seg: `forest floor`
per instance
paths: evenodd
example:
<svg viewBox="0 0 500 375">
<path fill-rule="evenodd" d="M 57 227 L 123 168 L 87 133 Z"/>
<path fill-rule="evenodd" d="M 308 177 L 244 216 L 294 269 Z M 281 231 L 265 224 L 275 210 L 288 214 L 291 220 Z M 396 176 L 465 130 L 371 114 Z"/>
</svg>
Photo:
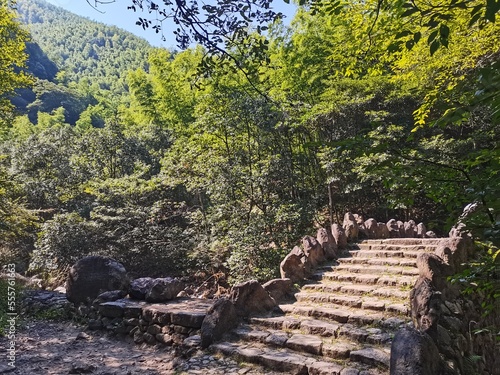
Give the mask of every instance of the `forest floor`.
<svg viewBox="0 0 500 375">
<path fill-rule="evenodd" d="M 16 333 L 15 340 L 16 351 L 15 368 L 8 365 L 7 352 L 10 340 L 6 337 L 0 337 L 0 374 L 31 375 L 54 375 L 77 374 L 108 375 L 166 375 L 170 374 L 239 375 L 277 375 L 277 374 L 256 366 L 212 355 L 206 352 L 198 351 L 189 358 L 178 357 L 172 347 L 137 345 L 131 340 L 115 337 L 101 331 L 88 331 L 72 322 L 60 322 L 36 320 L 25 321 Z"/>
</svg>

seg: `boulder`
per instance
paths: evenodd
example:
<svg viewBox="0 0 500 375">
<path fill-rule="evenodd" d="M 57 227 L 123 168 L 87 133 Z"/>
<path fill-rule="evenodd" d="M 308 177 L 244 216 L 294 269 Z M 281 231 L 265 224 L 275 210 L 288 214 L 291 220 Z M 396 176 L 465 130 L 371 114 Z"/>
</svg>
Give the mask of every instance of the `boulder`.
<svg viewBox="0 0 500 375">
<path fill-rule="evenodd" d="M 259 314 L 271 311 L 277 307 L 277 303 L 256 280 L 252 280 L 235 285 L 230 292 L 230 299 L 236 308 L 239 315 L 244 316 L 248 316 L 256 314 Z"/>
<path fill-rule="evenodd" d="M 111 302 L 116 301 L 125 297 L 126 297 L 127 293 L 126 291 L 122 290 L 118 290 L 114 291 L 109 291 L 99 294 L 96 299 L 91 304 L 95 307 L 99 306 L 99 304 L 106 302 Z"/>
<path fill-rule="evenodd" d="M 148 302 L 165 302 L 171 300 L 175 298 L 179 292 L 183 290 L 185 285 L 182 281 L 172 278 L 169 277 L 165 278 L 160 278 L 154 279 L 151 283 L 151 288 L 147 292 L 144 299 Z"/>
<path fill-rule="evenodd" d="M 132 299 L 144 300 L 146 295 L 151 288 L 154 279 L 150 277 L 144 277 L 146 278 L 142 278 L 134 279 L 130 284 L 129 294 Z"/>
<path fill-rule="evenodd" d="M 390 219 L 387 223 L 386 225 L 388 229 L 389 234 L 389 238 L 398 238 L 400 237 L 400 233 L 398 224 L 396 220 L 394 219 Z"/>
<path fill-rule="evenodd" d="M 467 261 L 468 257 L 473 255 L 474 249 L 473 241 L 468 237 L 453 237 L 441 241 L 436 249 L 435 254 L 441 257 L 445 262 L 451 266 L 453 271 L 457 272 L 461 270 Z"/>
<path fill-rule="evenodd" d="M 342 226 L 345 232 L 346 238 L 347 236 L 347 241 L 354 241 L 358 239 L 359 229 L 359 227 L 354 216 L 351 212 L 347 212 L 344 216 L 343 224 Z"/>
<path fill-rule="evenodd" d="M 201 347 L 206 348 L 214 342 L 220 340 L 224 334 L 230 331 L 238 325 L 240 320 L 235 307 L 231 301 L 225 298 L 218 299 L 211 308 L 210 307 L 202 323 L 201 330 Z"/>
<path fill-rule="evenodd" d="M 283 278 L 285 279 L 274 279 L 269 281 L 262 285 L 269 295 L 278 303 L 287 300 L 294 299 L 294 287 L 293 283 L 291 279 Z"/>
<path fill-rule="evenodd" d="M 427 231 L 425 237 L 428 238 L 437 238 L 437 234 L 436 236 L 435 232 L 431 231 Z"/>
<path fill-rule="evenodd" d="M 384 239 L 389 238 L 390 235 L 389 230 L 386 224 L 381 222 L 380 222 L 376 225 L 378 225 L 378 238 Z"/>
<path fill-rule="evenodd" d="M 425 226 L 421 221 L 416 227 L 416 237 L 419 238 L 425 238 L 427 230 Z"/>
<path fill-rule="evenodd" d="M 378 238 L 378 234 L 379 232 L 378 228 L 378 224 L 376 220 L 372 218 L 366 220 L 364 225 L 366 229 L 367 234 L 369 239 L 374 239 Z"/>
<path fill-rule="evenodd" d="M 453 271 L 452 267 L 449 265 L 441 258 L 437 255 L 433 253 L 422 253 L 418 255 L 416 262 L 419 272 L 419 276 L 427 279 L 431 281 L 433 285 L 437 290 L 442 291 L 446 288 L 446 277 L 451 275 Z"/>
<path fill-rule="evenodd" d="M 309 236 L 305 236 L 302 240 L 303 250 L 304 253 L 310 262 L 313 268 L 326 260 L 325 254 L 323 249 L 319 242 L 313 237 Z"/>
<path fill-rule="evenodd" d="M 333 236 L 328 230 L 324 228 L 320 228 L 317 233 L 317 237 L 316 238 L 318 243 L 322 246 L 326 259 L 332 260 L 337 258 L 337 245 Z"/>
<path fill-rule="evenodd" d="M 416 225 L 415 221 L 411 220 L 408 220 L 410 221 L 404 223 L 404 226 L 405 238 L 415 238 L 416 236 L 417 228 L 416 230 Z"/>
<path fill-rule="evenodd" d="M 429 335 L 418 331 L 413 328 L 403 328 L 397 332 L 393 340 L 391 348 L 390 371 L 390 375 L 434 375 L 443 373 L 443 364 L 437 346 Z"/>
<path fill-rule="evenodd" d="M 398 222 L 397 220 L 397 224 L 399 229 L 400 237 L 403 238 L 405 237 L 405 235 L 404 222 L 403 222 L 399 220 Z"/>
<path fill-rule="evenodd" d="M 88 256 L 80 260 L 70 268 L 66 282 L 66 296 L 69 301 L 76 304 L 92 302 L 98 295 L 106 291 L 122 290 L 128 291 L 129 285 L 129 281 L 126 270 L 122 264 L 112 259 L 99 256 Z"/>
<path fill-rule="evenodd" d="M 340 225 L 335 223 L 336 224 L 332 224 L 331 229 L 332 236 L 333 236 L 338 247 L 338 249 L 345 249 L 347 246 L 347 238 L 343 228 Z"/>
<path fill-rule="evenodd" d="M 437 327 L 439 319 L 441 315 L 441 293 L 435 289 L 430 280 L 426 278 L 420 277 L 413 288 L 410 293 L 410 302 L 412 319 L 415 327 L 420 331 L 429 334 L 435 341 L 437 338 Z"/>
<path fill-rule="evenodd" d="M 305 266 L 302 260 L 305 256 L 300 248 L 296 247 L 284 258 L 284 259 L 280 264 L 280 274 L 282 279 L 290 279 L 294 283 L 300 282 L 305 279 L 306 275 Z M 296 248 L 299 250 L 297 252 Z"/>
</svg>

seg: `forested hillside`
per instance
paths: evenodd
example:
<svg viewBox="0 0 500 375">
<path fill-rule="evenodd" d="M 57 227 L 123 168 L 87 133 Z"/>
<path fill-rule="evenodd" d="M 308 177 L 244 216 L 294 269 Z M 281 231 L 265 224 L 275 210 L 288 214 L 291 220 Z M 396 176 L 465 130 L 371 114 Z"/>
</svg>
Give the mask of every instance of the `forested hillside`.
<svg viewBox="0 0 500 375">
<path fill-rule="evenodd" d="M 279 262 L 304 234 L 313 233 L 316 226 L 339 221 L 347 210 L 384 221 L 390 218 L 422 220 L 434 231 L 444 235 L 457 220 L 466 204 L 476 202 L 478 208 L 468 221 L 473 234 L 498 245 L 498 212 L 500 208 L 499 87 L 500 28 L 497 22 L 470 25 L 468 12 L 458 13 L 451 21 L 456 32 L 440 38 L 445 47 L 429 51 L 434 29 L 423 30 L 419 36 L 406 30 L 419 25 L 417 19 L 402 20 L 395 9 L 382 9 L 375 24 L 367 11 L 370 2 L 347 4 L 339 13 L 302 7 L 288 27 L 278 22 L 270 26 L 267 38 L 254 34 L 267 58 L 257 60 L 245 44 L 231 50 L 231 60 L 208 57 L 202 46 L 179 52 L 154 49 L 125 33 L 81 19 L 39 1 L 19 1 L 22 19 L 29 22 L 34 39 L 59 70 L 54 80 L 37 80 L 34 85 L 35 101 L 28 105 L 29 116 L 12 117 L 2 128 L 1 194 L 6 205 L 2 212 L 2 231 L 9 235 L 2 243 L 3 257 L 15 258 L 32 272 L 53 275 L 86 254 L 104 254 L 120 260 L 136 275 L 164 275 L 200 271 L 225 273 L 231 282 L 252 278 L 268 279 L 276 275 Z"/>
<path fill-rule="evenodd" d="M 92 116 L 93 126 L 103 126 L 104 122 L 94 107 L 106 97 L 107 105 L 115 110 L 128 90 L 126 81 L 127 71 L 139 68 L 147 69 L 147 55 L 152 48 L 146 41 L 120 29 L 92 21 L 76 15 L 41 0 L 20 0 L 16 5 L 19 15 L 19 19 L 30 33 L 30 39 L 26 51 L 28 55 L 27 69 L 38 79 L 33 88 L 18 91 L 19 95 L 11 100 L 20 112 L 26 113 L 32 123 L 37 123 L 39 112 L 49 114 L 60 107 L 64 108 L 65 121 L 74 126 L 84 111 L 84 116 Z"/>
<path fill-rule="evenodd" d="M 91 84 L 97 84 L 99 88 L 119 93 L 126 91 L 126 71 L 147 67 L 147 56 L 151 46 L 145 41 L 126 31 L 75 15 L 70 12 L 41 0 L 19 0 L 16 7 L 19 13 L 21 22 L 27 26 L 33 41 L 37 43 L 50 60 L 56 63 L 59 69 L 59 74 L 57 78 L 59 83 L 77 83 L 84 79 Z"/>
</svg>

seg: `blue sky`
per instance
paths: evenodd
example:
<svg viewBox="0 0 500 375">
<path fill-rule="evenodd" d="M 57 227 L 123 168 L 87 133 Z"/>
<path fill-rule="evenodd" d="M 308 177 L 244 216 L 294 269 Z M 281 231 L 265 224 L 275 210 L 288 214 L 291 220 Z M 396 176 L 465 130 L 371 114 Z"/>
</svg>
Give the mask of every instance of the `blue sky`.
<svg viewBox="0 0 500 375">
<path fill-rule="evenodd" d="M 117 26 L 133 33 L 148 40 L 152 45 L 170 48 L 177 46 L 172 32 L 175 28 L 172 20 L 169 24 L 163 24 L 166 41 L 161 41 L 161 36 L 150 29 L 144 30 L 139 26 L 135 25 L 135 23 L 139 17 L 147 18 L 148 13 L 134 12 L 126 7 L 132 4 L 132 0 L 116 0 L 111 3 L 103 5 L 98 5 L 98 10 L 93 9 L 85 0 L 46 0 L 55 5 L 60 6 L 76 14 L 104 23 Z M 287 4 L 282 0 L 274 0 L 274 9 L 287 15 L 287 22 L 291 21 L 296 6 Z M 95 4 L 93 0 L 89 0 L 91 4 Z"/>
</svg>

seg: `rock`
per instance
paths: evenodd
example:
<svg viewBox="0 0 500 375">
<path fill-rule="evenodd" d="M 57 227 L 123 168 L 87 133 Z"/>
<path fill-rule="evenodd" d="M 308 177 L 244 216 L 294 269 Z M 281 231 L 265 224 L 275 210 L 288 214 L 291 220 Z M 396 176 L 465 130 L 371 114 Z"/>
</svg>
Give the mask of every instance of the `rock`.
<svg viewBox="0 0 500 375">
<path fill-rule="evenodd" d="M 422 253 L 418 255 L 416 262 L 419 272 L 420 277 L 425 278 L 431 281 L 434 287 L 439 291 L 443 291 L 447 287 L 446 281 L 446 277 L 451 275 L 453 271 L 451 267 L 441 258 L 437 255 L 432 253 Z M 445 251 L 446 249 L 442 250 Z"/>
<path fill-rule="evenodd" d="M 297 283 L 303 280 L 306 276 L 305 267 L 302 258 L 305 258 L 305 255 L 299 247 L 295 247 L 284 259 L 280 264 L 280 274 L 283 279 L 290 279 L 293 283 Z"/>
<path fill-rule="evenodd" d="M 106 302 L 99 305 L 99 313 L 103 316 L 111 318 L 118 318 L 123 317 L 125 304 L 123 302 L 115 301 L 113 302 Z"/>
<path fill-rule="evenodd" d="M 322 246 L 326 259 L 332 260 L 337 258 L 337 245 L 333 236 L 328 230 L 324 228 L 320 228 L 317 233 L 317 237 L 316 238 L 318 243 Z"/>
<path fill-rule="evenodd" d="M 425 237 L 428 238 L 437 238 L 437 235 L 432 231 L 427 231 Z"/>
<path fill-rule="evenodd" d="M 419 331 L 429 334 L 433 339 L 437 339 L 437 326 L 441 313 L 441 293 L 435 289 L 429 279 L 420 277 L 417 281 L 414 288 L 410 291 L 410 297 L 411 313 L 414 325 Z"/>
<path fill-rule="evenodd" d="M 427 334 L 419 332 L 412 328 L 404 328 L 397 332 L 392 342 L 390 364 L 390 375 L 432 375 L 441 374 L 443 370 L 442 362 L 439 353 L 438 349 L 432 339 Z"/>
<path fill-rule="evenodd" d="M 96 369 L 97 368 L 93 365 L 84 363 L 74 363 L 68 373 L 71 374 L 88 374 L 93 373 Z"/>
<path fill-rule="evenodd" d="M 339 249 L 345 249 L 347 246 L 347 238 L 343 228 L 339 225 L 335 223 L 336 224 L 332 224 L 331 228 L 331 232 Z"/>
<path fill-rule="evenodd" d="M 397 224 L 399 229 L 400 237 L 403 238 L 405 237 L 405 235 L 404 222 L 400 221 L 397 221 Z"/>
<path fill-rule="evenodd" d="M 379 222 L 378 224 L 377 222 L 378 228 L 378 238 L 384 239 L 389 238 L 390 235 L 389 230 L 386 224 L 381 222 Z"/>
<path fill-rule="evenodd" d="M 154 279 L 149 277 L 144 277 L 146 278 L 141 278 L 131 281 L 130 286 L 129 292 L 130 298 L 142 300 L 144 300 L 146 295 L 150 290 Z"/>
<path fill-rule="evenodd" d="M 350 352 L 350 360 L 359 362 L 367 364 L 372 366 L 376 366 L 389 367 L 390 355 L 378 349 L 368 347 L 362 349 Z"/>
<path fill-rule="evenodd" d="M 351 212 L 347 212 L 344 216 L 343 224 L 342 226 L 345 232 L 346 238 L 347 236 L 347 241 L 353 241 L 357 240 L 359 232 L 359 227 L 354 216 Z"/>
<path fill-rule="evenodd" d="M 389 233 L 389 238 L 398 238 L 400 237 L 400 233 L 398 224 L 396 220 L 394 219 L 392 219 L 388 221 L 386 225 L 388 229 Z"/>
<path fill-rule="evenodd" d="M 173 341 L 173 340 L 171 336 L 172 335 L 160 333 L 155 336 L 156 340 L 159 342 L 169 346 L 172 345 Z"/>
<path fill-rule="evenodd" d="M 287 278 L 283 279 L 274 279 L 269 281 L 262 285 L 263 287 L 274 300 L 278 303 L 287 300 L 294 299 L 294 286 L 292 280 Z"/>
<path fill-rule="evenodd" d="M 425 226 L 421 221 L 416 227 L 416 237 L 419 238 L 425 238 L 427 230 Z"/>
<path fill-rule="evenodd" d="M 378 234 L 379 232 L 378 228 L 378 224 L 376 220 L 372 218 L 369 219 L 365 221 L 365 226 L 367 234 L 369 239 L 374 239 L 378 238 Z"/>
<path fill-rule="evenodd" d="M 286 346 L 293 350 L 307 352 L 312 354 L 321 355 L 322 351 L 322 346 L 323 344 L 321 338 L 313 335 L 293 334 L 286 342 Z"/>
<path fill-rule="evenodd" d="M 353 215 L 358 226 L 359 231 L 358 232 L 358 238 L 361 239 L 366 239 L 368 238 L 368 234 L 366 228 L 365 229 L 364 219 L 362 215 L 354 214 Z"/>
<path fill-rule="evenodd" d="M 466 228 L 466 225 L 463 223 L 459 223 L 454 226 L 451 229 L 449 233 L 449 237 L 452 238 L 464 238 L 469 237 L 470 233 Z"/>
<path fill-rule="evenodd" d="M 416 236 L 417 229 L 416 228 L 416 224 L 414 220 L 409 220 L 409 221 L 404 223 L 404 226 L 405 238 L 415 238 Z"/>
<path fill-rule="evenodd" d="M 81 259 L 70 268 L 66 283 L 66 295 L 68 300 L 76 304 L 83 303 L 88 303 L 94 300 L 100 294 L 106 291 L 110 291 L 121 290 L 128 291 L 129 283 L 126 271 L 122 264 L 112 259 L 99 256 L 90 256 Z"/>
<path fill-rule="evenodd" d="M 163 302 L 171 300 L 175 298 L 180 291 L 184 289 L 184 283 L 180 280 L 167 277 L 168 278 L 157 278 L 152 281 L 150 290 L 146 293 L 145 300 L 148 302 Z"/>
<path fill-rule="evenodd" d="M 255 280 L 251 280 L 246 282 L 235 285 L 232 289 L 230 295 L 231 302 L 233 303 L 239 315 L 246 316 L 260 313 L 269 312 L 278 306 L 274 300 L 261 285 Z"/>
<path fill-rule="evenodd" d="M 309 236 L 305 236 L 302 240 L 303 250 L 304 253 L 310 262 L 313 268 L 326 260 L 324 251 L 322 247 L 317 240 L 313 237 Z"/>
<path fill-rule="evenodd" d="M 220 340 L 224 334 L 230 331 L 238 325 L 240 320 L 235 307 L 231 301 L 225 298 L 221 298 L 215 302 L 215 304 L 209 309 L 201 327 L 201 344 L 202 348 L 206 348 L 214 342 Z"/>
<path fill-rule="evenodd" d="M 108 302 L 112 302 L 117 300 L 122 299 L 127 295 L 127 292 L 122 290 L 116 290 L 114 291 L 110 291 L 99 294 L 96 299 L 92 302 L 93 307 L 98 307 L 101 303 Z"/>
</svg>

